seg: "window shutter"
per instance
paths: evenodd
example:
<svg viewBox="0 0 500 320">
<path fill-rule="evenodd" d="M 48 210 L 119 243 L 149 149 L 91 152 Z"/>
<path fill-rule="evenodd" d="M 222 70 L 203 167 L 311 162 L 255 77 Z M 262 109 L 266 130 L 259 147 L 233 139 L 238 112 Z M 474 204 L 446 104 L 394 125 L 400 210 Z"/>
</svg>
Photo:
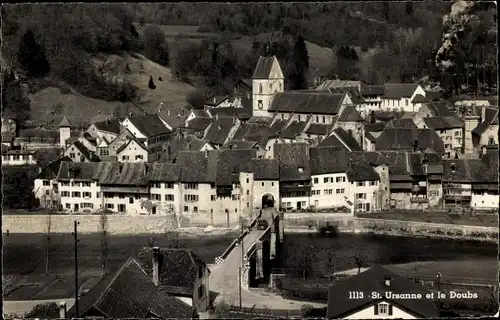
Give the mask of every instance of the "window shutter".
<svg viewBox="0 0 500 320">
<path fill-rule="evenodd" d="M 377 315 L 378 315 L 378 304 L 375 304 L 374 307 L 374 314 Z"/>
<path fill-rule="evenodd" d="M 388 314 L 391 315 L 393 314 L 393 306 L 390 304 L 389 303 L 388 310 Z"/>
</svg>

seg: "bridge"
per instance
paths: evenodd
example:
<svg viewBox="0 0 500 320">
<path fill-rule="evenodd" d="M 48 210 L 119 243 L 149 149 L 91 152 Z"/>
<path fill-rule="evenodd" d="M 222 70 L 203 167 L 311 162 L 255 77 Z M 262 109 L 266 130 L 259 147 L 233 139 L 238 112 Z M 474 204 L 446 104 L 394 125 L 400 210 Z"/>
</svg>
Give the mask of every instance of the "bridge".
<svg viewBox="0 0 500 320">
<path fill-rule="evenodd" d="M 269 277 L 273 266 L 280 256 L 284 233 L 283 214 L 279 212 L 273 207 L 263 209 L 259 218 L 268 221 L 268 227 L 264 230 L 258 230 L 257 225 L 259 217 L 254 219 L 248 229 L 241 234 L 216 261 L 216 265 L 212 267 L 209 282 L 210 289 L 219 294 L 215 302 L 223 300 L 230 305 L 238 305 L 240 280 L 242 289 L 242 305 L 248 307 L 259 305 L 271 308 L 279 308 L 300 309 L 300 302 L 294 307 L 292 303 L 278 296 L 266 296 L 257 292 L 249 291 L 250 287 L 255 285 L 258 281 Z"/>
</svg>

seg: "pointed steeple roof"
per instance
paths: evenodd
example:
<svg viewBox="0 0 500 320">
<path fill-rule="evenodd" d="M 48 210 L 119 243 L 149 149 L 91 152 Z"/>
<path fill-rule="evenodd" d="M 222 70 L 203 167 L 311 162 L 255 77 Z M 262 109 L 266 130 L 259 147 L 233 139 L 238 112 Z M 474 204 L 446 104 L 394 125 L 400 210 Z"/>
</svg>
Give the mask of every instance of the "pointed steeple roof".
<svg viewBox="0 0 500 320">
<path fill-rule="evenodd" d="M 71 128 L 71 125 L 67 118 L 64 116 L 58 127 L 60 128 L 61 127 L 67 127 Z"/>
</svg>

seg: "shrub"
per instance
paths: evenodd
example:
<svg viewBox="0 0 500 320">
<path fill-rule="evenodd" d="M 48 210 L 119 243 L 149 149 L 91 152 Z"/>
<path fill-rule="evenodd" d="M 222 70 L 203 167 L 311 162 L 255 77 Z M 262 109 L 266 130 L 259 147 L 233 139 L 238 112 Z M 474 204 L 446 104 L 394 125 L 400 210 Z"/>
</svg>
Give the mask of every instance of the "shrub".
<svg viewBox="0 0 500 320">
<path fill-rule="evenodd" d="M 26 318 L 35 318 L 54 319 L 59 317 L 59 307 L 55 302 L 51 302 L 49 303 L 39 304 L 35 306 L 32 310 L 25 315 Z"/>
</svg>

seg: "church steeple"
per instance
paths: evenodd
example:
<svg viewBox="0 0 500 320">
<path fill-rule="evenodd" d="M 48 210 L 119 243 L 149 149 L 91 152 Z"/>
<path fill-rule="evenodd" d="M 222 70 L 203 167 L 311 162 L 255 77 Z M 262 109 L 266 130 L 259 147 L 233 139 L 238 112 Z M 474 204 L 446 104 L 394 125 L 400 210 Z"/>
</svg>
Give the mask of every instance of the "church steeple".
<svg viewBox="0 0 500 320">
<path fill-rule="evenodd" d="M 265 57 L 269 57 L 271 56 L 270 53 L 270 42 L 268 41 L 266 42 L 265 53 Z"/>
</svg>

